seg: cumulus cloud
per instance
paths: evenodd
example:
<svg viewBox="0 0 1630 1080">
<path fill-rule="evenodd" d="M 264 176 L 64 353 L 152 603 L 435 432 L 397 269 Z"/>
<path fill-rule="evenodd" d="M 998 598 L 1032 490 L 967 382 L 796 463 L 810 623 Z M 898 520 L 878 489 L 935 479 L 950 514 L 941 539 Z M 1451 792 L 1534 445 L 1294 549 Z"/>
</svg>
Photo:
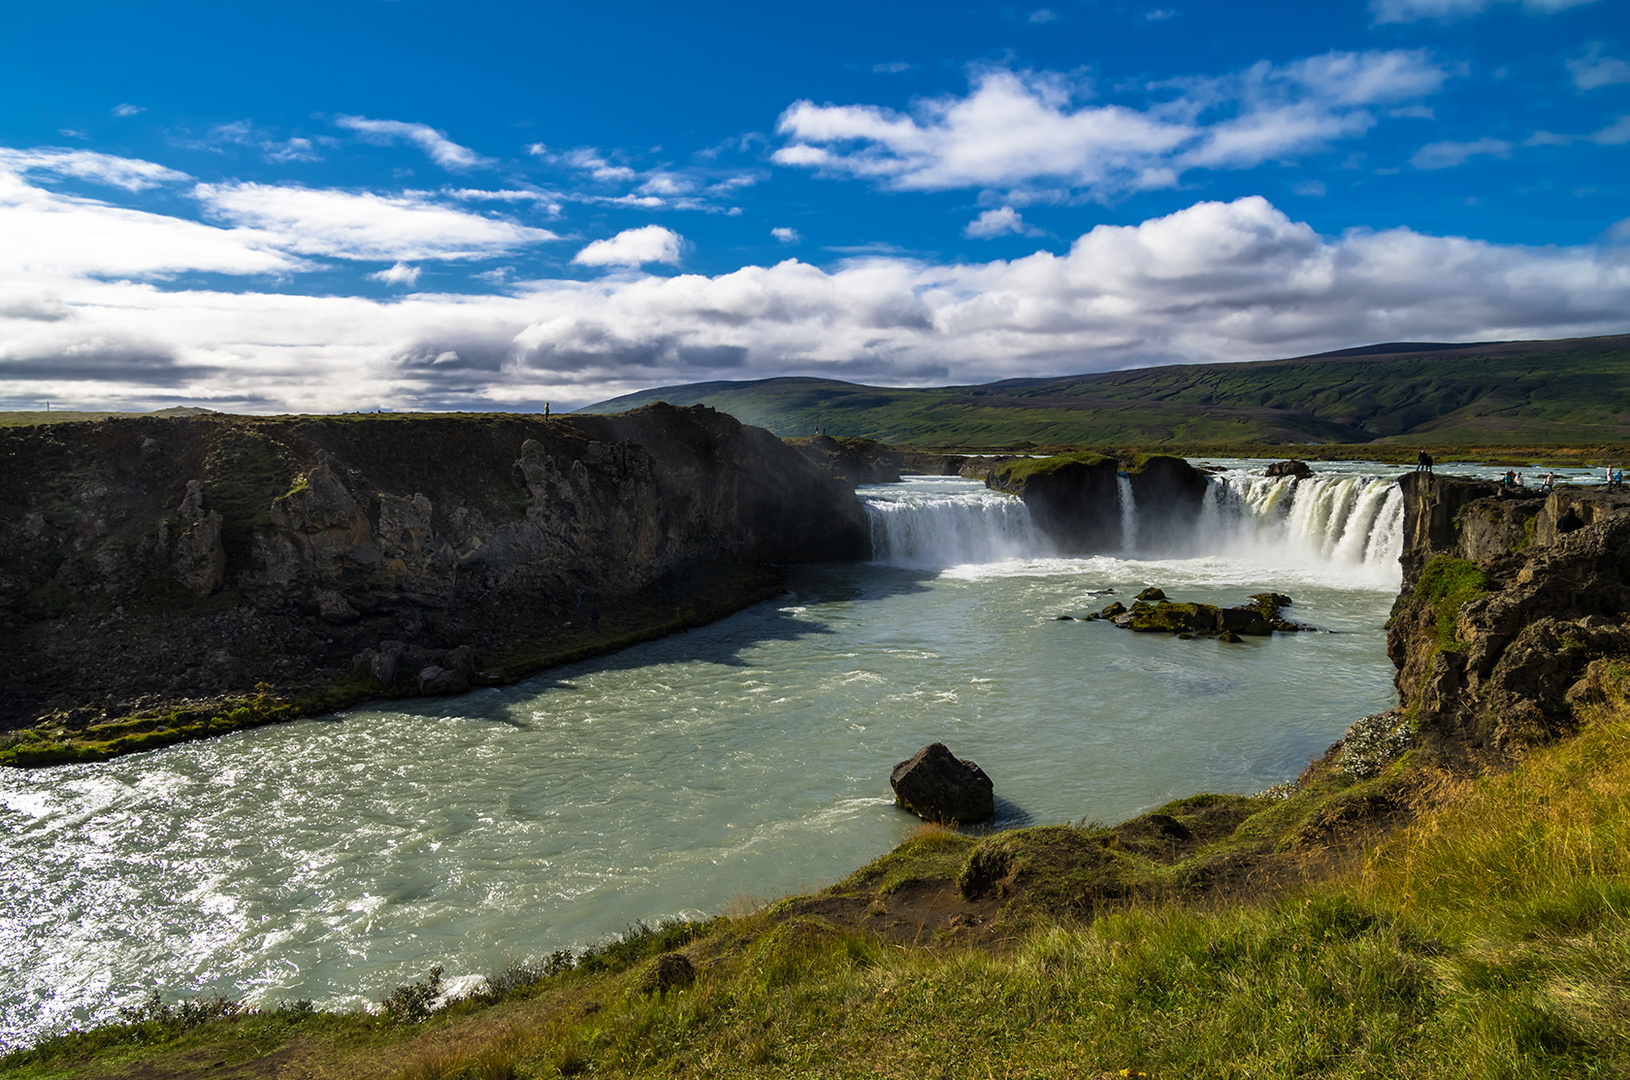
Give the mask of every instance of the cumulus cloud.
<svg viewBox="0 0 1630 1080">
<path fill-rule="evenodd" d="M 1590 43 L 1584 56 L 1567 60 L 1566 65 L 1572 76 L 1576 88 L 1582 92 L 1613 84 L 1630 82 L 1630 64 L 1622 59 L 1603 55 L 1604 44 L 1598 41 Z"/>
<path fill-rule="evenodd" d="M 804 238 L 797 230 L 789 227 L 776 227 L 771 230 L 771 235 L 778 243 L 790 245 L 801 243 Z"/>
<path fill-rule="evenodd" d="M 1377 22 L 1412 22 L 1428 18 L 1444 22 L 1481 13 L 1498 2 L 1519 2 L 1519 0 L 1371 0 L 1371 12 Z M 1523 8 L 1531 14 L 1546 14 L 1594 2 L 1594 0 L 1520 0 Z"/>
<path fill-rule="evenodd" d="M 111 109 L 112 115 L 120 117 L 127 117 L 136 115 L 146 111 L 145 107 L 136 105 L 129 103 L 122 103 Z"/>
<path fill-rule="evenodd" d="M 387 269 L 369 274 L 369 278 L 391 285 L 397 285 L 410 287 L 416 284 L 421 272 L 421 268 L 399 262 Z"/>
<path fill-rule="evenodd" d="M 337 126 L 355 131 L 371 141 L 388 144 L 400 139 L 416 145 L 437 164 L 444 168 L 457 171 L 491 165 L 492 161 L 470 149 L 451 141 L 445 134 L 425 124 L 342 115 L 334 120 Z"/>
<path fill-rule="evenodd" d="M 1024 222 L 1019 212 L 1009 205 L 1003 207 L 984 211 L 964 228 L 964 235 L 972 238 L 985 239 L 1009 234 L 1036 235 L 1040 231 L 1033 229 Z"/>
<path fill-rule="evenodd" d="M 626 230 L 611 238 L 592 242 L 575 255 L 572 263 L 589 266 L 617 266 L 634 267 L 653 262 L 676 265 L 681 261 L 684 242 L 680 234 L 661 226 L 649 225 L 643 227 Z"/>
<path fill-rule="evenodd" d="M 263 231 L 288 251 L 356 260 L 411 261 L 430 259 L 476 259 L 497 256 L 559 239 L 555 233 L 442 205 L 417 192 L 394 196 L 256 183 L 200 184 L 193 191 L 212 219 Z"/>
<path fill-rule="evenodd" d="M 1020 259 L 948 264 L 891 254 L 858 255 L 829 270 L 794 259 L 713 276 L 624 273 L 591 280 L 511 281 L 500 295 L 413 293 L 387 298 L 155 285 L 146 280 L 185 269 L 241 274 L 297 269 L 260 229 L 216 226 L 121 209 L 37 187 L 0 175 L 0 401 L 58 400 L 141 408 L 188 400 L 248 411 L 328 411 L 371 407 L 486 408 L 587 402 L 662 383 L 803 373 L 899 385 L 1101 370 L 1153 362 L 1261 359 L 1386 340 L 1472 340 L 1571 336 L 1630 331 L 1630 265 L 1593 247 L 1524 247 L 1390 229 L 1324 236 L 1259 198 L 1203 203 L 1134 225 L 1095 227 L 1061 253 L 1037 251 Z M 635 244 L 626 233 L 600 244 L 633 248 L 604 266 L 678 257 L 680 238 L 662 229 Z"/>
<path fill-rule="evenodd" d="M 935 191 L 972 187 L 1026 192 L 1035 199 L 1058 187 L 1103 199 L 1138 190 L 1175 187 L 1185 169 L 1251 168 L 1266 161 L 1288 160 L 1365 132 L 1377 121 L 1367 106 L 1419 98 L 1439 90 L 1449 73 L 1420 49 L 1358 53 L 1335 52 L 1285 65 L 1260 63 L 1229 77 L 1174 80 L 1153 88 L 1180 90 L 1176 100 L 1154 101 L 1139 109 L 1115 104 L 1076 104 L 1072 81 L 1057 73 L 989 69 L 976 73 L 968 95 L 923 99 L 908 114 L 873 105 L 819 105 L 807 100 L 794 103 L 780 116 L 776 130 L 793 141 L 771 155 L 777 164 L 870 180 L 897 190 Z"/>
<path fill-rule="evenodd" d="M 1513 146 L 1512 142 L 1486 137 L 1474 141 L 1466 142 L 1444 141 L 1431 143 L 1420 148 L 1411 158 L 1411 166 L 1421 170 L 1434 170 L 1455 167 L 1476 156 L 1508 157 Z"/>
</svg>

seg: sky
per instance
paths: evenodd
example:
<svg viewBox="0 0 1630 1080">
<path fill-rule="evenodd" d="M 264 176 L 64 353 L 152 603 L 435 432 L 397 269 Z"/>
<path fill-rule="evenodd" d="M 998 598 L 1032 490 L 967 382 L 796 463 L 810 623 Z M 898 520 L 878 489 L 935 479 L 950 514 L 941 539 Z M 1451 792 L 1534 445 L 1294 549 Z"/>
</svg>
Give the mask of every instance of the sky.
<svg viewBox="0 0 1630 1080">
<path fill-rule="evenodd" d="M 285 0 L 275 5 L 8 0 L 0 34 L 0 408 L 158 409 L 179 404 L 250 413 L 392 410 L 564 410 L 653 386 L 805 374 L 887 386 L 964 384 L 1172 363 L 1270 359 L 1382 342 L 1549 338 L 1630 332 L 1630 11 L 1625 0 L 1305 0 L 994 3 L 523 3 L 494 0 Z"/>
</svg>

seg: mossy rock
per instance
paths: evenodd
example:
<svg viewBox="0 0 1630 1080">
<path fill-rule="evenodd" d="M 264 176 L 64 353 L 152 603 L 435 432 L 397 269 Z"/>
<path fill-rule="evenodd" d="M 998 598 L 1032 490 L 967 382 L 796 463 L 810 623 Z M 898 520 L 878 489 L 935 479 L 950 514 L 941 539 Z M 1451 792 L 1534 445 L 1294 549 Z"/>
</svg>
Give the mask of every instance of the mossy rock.
<svg viewBox="0 0 1630 1080">
<path fill-rule="evenodd" d="M 1069 826 L 1049 826 L 1011 831 L 988 838 L 973 850 L 957 879 L 958 892 L 965 900 L 976 901 L 990 898 L 1057 915 L 1090 915 L 1102 902 L 1121 900 L 1132 894 L 1140 869 L 1132 856 L 1109 846 L 1113 835 Z"/>
</svg>

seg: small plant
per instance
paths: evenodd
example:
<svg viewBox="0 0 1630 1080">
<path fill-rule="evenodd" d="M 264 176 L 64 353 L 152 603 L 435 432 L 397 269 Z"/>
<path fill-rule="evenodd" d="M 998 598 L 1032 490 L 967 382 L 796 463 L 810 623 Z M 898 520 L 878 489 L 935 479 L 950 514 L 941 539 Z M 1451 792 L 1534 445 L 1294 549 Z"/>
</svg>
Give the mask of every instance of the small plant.
<svg viewBox="0 0 1630 1080">
<path fill-rule="evenodd" d="M 396 987 L 381 999 L 381 1005 L 385 1014 L 399 1023 L 416 1023 L 427 1019 L 434 1011 L 437 1000 L 441 997 L 443 967 L 438 965 L 430 970 L 426 978 L 413 983 Z"/>
<path fill-rule="evenodd" d="M 1349 728 L 1343 744 L 1339 765 L 1343 772 L 1357 779 L 1362 779 L 1374 775 L 1408 748 L 1414 735 L 1409 721 L 1400 719 L 1395 713 L 1387 712 L 1361 719 Z"/>
<path fill-rule="evenodd" d="M 155 989 L 138 1005 L 117 1008 L 120 1019 L 131 1024 L 156 1024 L 179 1031 L 184 1031 L 218 1019 L 232 1018 L 250 1012 L 243 1002 L 218 995 L 212 998 L 201 997 L 182 1001 L 173 1005 L 164 1002 L 159 991 Z"/>
</svg>

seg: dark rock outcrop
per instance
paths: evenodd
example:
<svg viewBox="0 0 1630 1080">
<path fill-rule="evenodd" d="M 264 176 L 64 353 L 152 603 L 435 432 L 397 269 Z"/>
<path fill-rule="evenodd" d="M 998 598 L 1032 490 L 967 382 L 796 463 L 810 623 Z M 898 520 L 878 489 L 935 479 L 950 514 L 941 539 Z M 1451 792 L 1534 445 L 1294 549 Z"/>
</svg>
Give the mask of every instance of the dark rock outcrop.
<svg viewBox="0 0 1630 1080">
<path fill-rule="evenodd" d="M 897 765 L 891 772 L 890 781 L 898 805 L 931 822 L 966 824 L 988 819 L 995 813 L 993 784 L 976 763 L 956 758 L 942 743 L 932 743 Z"/>
<path fill-rule="evenodd" d="M 904 449 L 902 453 L 902 458 L 900 470 L 901 474 L 936 476 L 960 476 L 962 467 L 971 460 L 969 456 L 911 449 Z"/>
<path fill-rule="evenodd" d="M 0 703 L 0 729 L 83 704 L 207 697 L 268 684 L 279 694 L 301 694 L 360 679 L 377 691 L 446 693 L 471 684 L 475 664 L 450 658 L 461 647 L 524 667 L 523 655 L 552 653 L 547 642 L 588 630 L 591 609 L 614 621 L 685 622 L 687 610 L 728 608 L 732 588 L 747 602 L 762 590 L 745 568 L 778 563 L 867 558 L 870 532 L 852 491 L 772 435 L 707 408 L 657 404 L 624 415 L 583 417 L 390 415 L 276 418 L 138 418 L 0 431 L 0 635 L 17 678 Z"/>
<path fill-rule="evenodd" d="M 785 441 L 836 478 L 852 486 L 898 482 L 904 469 L 906 455 L 903 451 L 874 440 L 863 438 L 838 438 L 823 434 L 805 438 L 790 438 Z"/>
<path fill-rule="evenodd" d="M 1123 547 L 1121 479 L 1123 472 L 1135 507 L 1138 549 L 1142 552 L 1162 552 L 1183 546 L 1192 536 L 1208 485 L 1205 475 L 1181 458 L 1164 455 L 1138 456 L 1123 463 L 1108 455 L 1083 452 L 1038 459 L 1022 458 L 994 464 L 985 478 L 986 486 L 1021 496 L 1038 528 L 1062 552 L 1076 555 L 1119 550 Z"/>
<path fill-rule="evenodd" d="M 1502 498 L 1479 482 L 1413 474 L 1405 477 L 1406 583 L 1389 624 L 1388 652 L 1395 665 L 1400 708 L 1427 751 L 1452 764 L 1503 764 L 1572 729 L 1572 704 L 1598 693 L 1611 665 L 1630 656 L 1630 495 L 1564 488 L 1539 501 Z M 1590 524 L 1559 536 L 1553 524 L 1569 507 Z"/>
<path fill-rule="evenodd" d="M 1297 458 L 1274 462 L 1266 467 L 1264 475 L 1268 477 L 1283 477 L 1288 476 L 1300 479 L 1309 477 L 1313 475 L 1313 471 L 1307 463 Z"/>
<path fill-rule="evenodd" d="M 1064 454 L 1045 459 L 1015 459 L 992 466 L 984 480 L 988 487 L 1017 495 L 1024 500 L 1038 529 L 1063 553 L 1074 554 L 1118 550 L 1121 534 L 1116 461 L 1102 454 Z"/>
<path fill-rule="evenodd" d="M 1177 603 L 1166 600 L 1164 593 L 1157 589 L 1145 589 L 1129 609 L 1118 603 L 1112 603 L 1099 612 L 1085 616 L 1087 620 L 1111 620 L 1116 627 L 1137 632 L 1175 634 L 1182 637 L 1211 636 L 1237 642 L 1239 635 L 1267 636 L 1277 631 L 1292 632 L 1309 629 L 1282 618 L 1282 609 L 1293 602 L 1290 597 L 1275 593 L 1254 594 L 1248 604 L 1227 608 L 1201 603 Z"/>
</svg>

